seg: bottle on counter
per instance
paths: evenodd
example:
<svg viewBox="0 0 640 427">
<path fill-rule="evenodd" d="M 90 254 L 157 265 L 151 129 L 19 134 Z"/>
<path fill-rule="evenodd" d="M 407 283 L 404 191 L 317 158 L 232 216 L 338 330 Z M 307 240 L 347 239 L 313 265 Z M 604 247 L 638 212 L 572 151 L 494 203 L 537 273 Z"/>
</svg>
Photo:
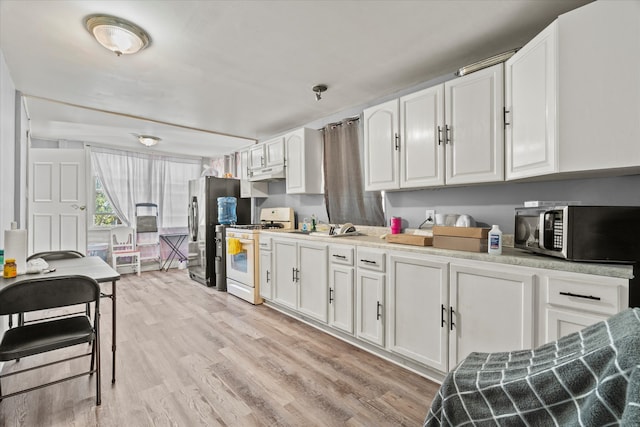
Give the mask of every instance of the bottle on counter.
<svg viewBox="0 0 640 427">
<path fill-rule="evenodd" d="M 0 249 L 0 265 L 4 265 L 4 249 Z"/>
<path fill-rule="evenodd" d="M 492 227 L 488 234 L 488 254 L 500 255 L 502 252 L 502 232 L 498 225 L 492 225 Z"/>
<path fill-rule="evenodd" d="M 311 219 L 311 231 L 313 232 L 317 231 L 316 230 L 317 219 L 315 214 L 312 214 Z"/>
<path fill-rule="evenodd" d="M 15 278 L 17 275 L 17 267 L 16 260 L 12 258 L 8 258 L 4 264 L 3 274 L 3 278 Z"/>
</svg>

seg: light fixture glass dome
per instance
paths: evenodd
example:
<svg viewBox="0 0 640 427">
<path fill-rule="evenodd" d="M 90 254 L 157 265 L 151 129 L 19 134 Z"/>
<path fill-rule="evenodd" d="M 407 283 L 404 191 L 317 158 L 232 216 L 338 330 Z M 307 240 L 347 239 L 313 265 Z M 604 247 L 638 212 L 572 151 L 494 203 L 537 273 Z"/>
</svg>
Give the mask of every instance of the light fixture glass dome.
<svg viewBox="0 0 640 427">
<path fill-rule="evenodd" d="M 101 15 L 91 15 L 86 20 L 86 28 L 102 46 L 114 52 L 119 56 L 123 54 L 133 54 L 143 49 L 149 45 L 150 41 L 148 34 L 136 25 L 123 19 L 111 16 Z"/>
<path fill-rule="evenodd" d="M 147 135 L 137 135 L 139 142 L 148 147 L 156 145 L 161 139 L 161 138 L 155 136 Z"/>
</svg>

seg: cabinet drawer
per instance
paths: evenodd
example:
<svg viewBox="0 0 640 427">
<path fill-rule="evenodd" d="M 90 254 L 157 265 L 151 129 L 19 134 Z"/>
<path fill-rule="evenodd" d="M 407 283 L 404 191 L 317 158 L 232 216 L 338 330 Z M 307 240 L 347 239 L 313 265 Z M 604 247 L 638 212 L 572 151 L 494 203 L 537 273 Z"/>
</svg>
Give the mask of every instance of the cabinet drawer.
<svg viewBox="0 0 640 427">
<path fill-rule="evenodd" d="M 272 240 L 270 237 L 268 238 L 261 236 L 260 235 L 259 242 L 259 249 L 261 250 L 265 250 L 269 251 L 272 250 Z"/>
<path fill-rule="evenodd" d="M 613 285 L 609 286 L 605 286 L 595 283 L 588 283 L 567 278 L 548 277 L 548 303 L 554 305 L 568 307 L 574 309 L 600 313 L 610 315 L 617 314 L 620 310 L 620 294 L 623 288 Z"/>
<path fill-rule="evenodd" d="M 357 264 L 358 268 L 361 268 L 374 271 L 385 272 L 385 252 L 378 252 L 367 250 L 359 250 L 357 254 Z"/>
<path fill-rule="evenodd" d="M 353 247 L 339 247 L 333 246 L 335 247 L 330 247 L 329 252 L 329 256 L 330 262 L 336 264 L 349 265 L 353 265 L 353 261 L 354 249 Z"/>
</svg>

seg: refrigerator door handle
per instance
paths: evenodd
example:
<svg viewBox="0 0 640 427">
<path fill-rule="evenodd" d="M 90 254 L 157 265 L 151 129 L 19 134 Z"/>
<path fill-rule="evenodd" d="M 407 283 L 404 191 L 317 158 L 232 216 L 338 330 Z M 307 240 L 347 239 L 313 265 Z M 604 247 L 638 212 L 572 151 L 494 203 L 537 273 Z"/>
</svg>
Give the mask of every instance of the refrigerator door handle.
<svg viewBox="0 0 640 427">
<path fill-rule="evenodd" d="M 193 242 L 198 240 L 198 235 L 199 215 L 198 202 L 197 197 L 194 197 L 192 203 L 192 209 L 193 221 L 192 238 Z"/>
<path fill-rule="evenodd" d="M 193 216 L 192 207 L 190 203 L 188 206 L 188 223 L 189 241 L 193 241 L 193 234 L 192 229 L 193 231 L 193 227 L 192 214 Z"/>
</svg>

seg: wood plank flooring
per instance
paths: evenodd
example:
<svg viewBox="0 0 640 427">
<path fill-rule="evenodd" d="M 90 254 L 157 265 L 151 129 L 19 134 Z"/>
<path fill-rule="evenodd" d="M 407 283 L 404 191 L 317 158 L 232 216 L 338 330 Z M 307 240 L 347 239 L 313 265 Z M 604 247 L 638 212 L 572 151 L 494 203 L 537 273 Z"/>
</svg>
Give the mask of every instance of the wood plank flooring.
<svg viewBox="0 0 640 427">
<path fill-rule="evenodd" d="M 102 299 L 102 406 L 95 407 L 95 378 L 84 377 L 40 390 L 0 401 L 0 426 L 369 426 L 418 426 L 422 423 L 439 385 L 420 376 L 365 352 L 265 306 L 254 306 L 226 293 L 207 288 L 191 280 L 185 270 L 171 270 L 167 272 L 144 272 L 141 277 L 126 274 L 118 284 L 117 382 L 111 385 L 111 305 L 109 299 Z M 47 379 L 84 368 L 87 358 L 56 367 L 4 379 L 2 389 L 6 392 Z M 18 365 L 24 367 L 53 358 L 51 354 L 21 359 Z M 2 371 L 7 372 L 15 369 L 15 362 L 8 362 Z M 79 347 L 62 350 L 65 354 L 86 350 Z"/>
</svg>

